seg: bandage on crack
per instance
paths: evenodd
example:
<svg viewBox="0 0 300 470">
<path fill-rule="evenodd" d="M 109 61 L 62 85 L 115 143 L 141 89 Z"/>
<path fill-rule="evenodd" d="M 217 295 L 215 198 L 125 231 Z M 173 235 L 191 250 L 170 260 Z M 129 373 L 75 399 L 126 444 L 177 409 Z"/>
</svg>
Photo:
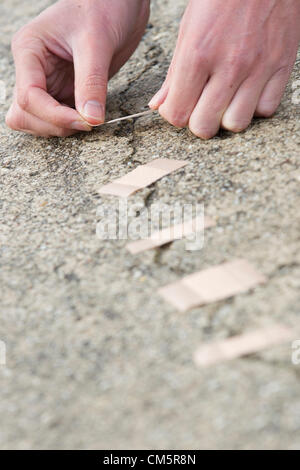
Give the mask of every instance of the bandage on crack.
<svg viewBox="0 0 300 470">
<path fill-rule="evenodd" d="M 138 167 L 126 175 L 100 188 L 99 193 L 102 194 L 112 195 L 126 198 L 138 191 L 150 185 L 156 181 L 169 174 L 187 165 L 187 161 L 165 159 L 156 159 L 149 163 Z"/>
</svg>

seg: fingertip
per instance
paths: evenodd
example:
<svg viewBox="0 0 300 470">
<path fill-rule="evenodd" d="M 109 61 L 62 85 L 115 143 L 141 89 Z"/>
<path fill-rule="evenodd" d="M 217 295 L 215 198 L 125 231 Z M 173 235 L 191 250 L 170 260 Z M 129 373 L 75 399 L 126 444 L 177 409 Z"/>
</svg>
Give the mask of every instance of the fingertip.
<svg viewBox="0 0 300 470">
<path fill-rule="evenodd" d="M 156 97 L 156 94 L 149 102 L 148 104 L 149 108 L 153 110 L 157 110 L 159 107 L 159 102 Z"/>
<path fill-rule="evenodd" d="M 276 112 L 279 105 L 276 101 L 276 103 L 266 103 L 262 101 L 257 105 L 257 107 L 255 112 L 255 116 L 261 118 L 269 118 L 273 117 Z"/>
<path fill-rule="evenodd" d="M 153 110 L 157 110 L 163 104 L 166 99 L 168 93 L 168 89 L 163 87 L 153 96 L 153 97 L 148 104 L 149 108 Z"/>
<path fill-rule="evenodd" d="M 207 128 L 193 125 L 192 126 L 190 122 L 189 127 L 190 131 L 197 137 L 202 139 L 203 140 L 209 140 L 217 135 L 219 128 L 218 129 L 214 128 Z"/>
<path fill-rule="evenodd" d="M 248 118 L 244 119 L 240 118 L 236 118 L 229 116 L 225 114 L 223 117 L 222 122 L 222 128 L 226 130 L 234 133 L 238 133 L 242 132 L 249 127 L 249 126 L 251 122 Z"/>
<path fill-rule="evenodd" d="M 89 100 L 84 104 L 82 108 L 79 112 L 85 122 L 92 126 L 97 126 L 103 124 L 105 121 L 105 108 L 102 103 L 96 100 Z"/>
<path fill-rule="evenodd" d="M 82 131 L 89 132 L 93 129 L 92 128 L 87 122 L 80 120 L 79 121 L 75 121 L 71 123 L 70 128 L 77 131 Z"/>
</svg>

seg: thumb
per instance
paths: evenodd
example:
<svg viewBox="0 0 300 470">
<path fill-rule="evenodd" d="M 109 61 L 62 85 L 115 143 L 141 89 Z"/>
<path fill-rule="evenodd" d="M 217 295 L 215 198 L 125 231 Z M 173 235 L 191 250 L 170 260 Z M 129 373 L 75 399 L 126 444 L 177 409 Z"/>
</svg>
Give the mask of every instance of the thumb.
<svg viewBox="0 0 300 470">
<path fill-rule="evenodd" d="M 105 109 L 109 71 L 113 55 L 112 45 L 107 42 L 103 41 L 96 35 L 90 35 L 86 34 L 83 41 L 76 45 L 73 51 L 74 59 L 75 81 L 75 97 L 76 109 L 87 122 L 92 125 L 98 125 L 104 123 L 105 119 Z"/>
</svg>

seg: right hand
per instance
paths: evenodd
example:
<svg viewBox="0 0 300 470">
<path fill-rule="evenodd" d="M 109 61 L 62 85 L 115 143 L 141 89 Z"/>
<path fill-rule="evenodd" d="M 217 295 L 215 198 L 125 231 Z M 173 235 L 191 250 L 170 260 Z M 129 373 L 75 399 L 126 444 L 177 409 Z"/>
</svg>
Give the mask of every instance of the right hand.
<svg viewBox="0 0 300 470">
<path fill-rule="evenodd" d="M 190 0 L 182 21 L 176 49 L 165 83 L 148 105 L 153 109 L 158 109 L 161 115 L 172 124 L 178 127 L 188 126 L 195 135 L 204 139 L 209 139 L 216 135 L 220 127 L 236 132 L 242 131 L 248 127 L 254 115 L 262 117 L 271 117 L 279 105 L 296 59 L 300 36 L 300 0 Z"/>
<path fill-rule="evenodd" d="M 108 81 L 130 57 L 139 43 L 148 21 L 150 0 L 66 0 L 60 0 L 19 31 L 13 38 L 12 47 L 16 70 L 16 82 L 13 101 L 6 118 L 7 125 L 13 129 L 41 136 L 69 136 L 78 131 L 90 131 L 92 125 L 102 124 L 105 120 L 105 107 Z"/>
</svg>

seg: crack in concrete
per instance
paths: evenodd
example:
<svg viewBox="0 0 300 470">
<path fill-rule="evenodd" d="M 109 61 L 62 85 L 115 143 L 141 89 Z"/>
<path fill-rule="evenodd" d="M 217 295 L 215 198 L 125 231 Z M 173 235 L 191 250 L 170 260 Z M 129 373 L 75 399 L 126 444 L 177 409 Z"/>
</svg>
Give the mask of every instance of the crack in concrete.
<svg viewBox="0 0 300 470">
<path fill-rule="evenodd" d="M 129 80 L 127 87 L 120 94 L 121 103 L 120 108 L 125 115 L 130 115 L 131 111 L 127 109 L 126 104 L 125 96 L 130 90 L 133 85 L 134 84 L 143 77 L 143 75 L 149 71 L 153 67 L 159 63 L 158 59 L 163 52 L 160 46 L 151 44 L 151 45 L 148 49 L 145 54 L 146 58 L 148 57 L 151 51 L 155 51 L 154 52 L 151 59 L 135 77 Z M 126 160 L 134 161 L 133 159 L 137 152 L 135 122 L 136 124 L 136 119 L 133 119 L 131 125 L 131 134 L 128 138 L 128 142 L 132 150 L 131 155 Z M 122 123 L 119 124 L 122 125 Z"/>
</svg>

